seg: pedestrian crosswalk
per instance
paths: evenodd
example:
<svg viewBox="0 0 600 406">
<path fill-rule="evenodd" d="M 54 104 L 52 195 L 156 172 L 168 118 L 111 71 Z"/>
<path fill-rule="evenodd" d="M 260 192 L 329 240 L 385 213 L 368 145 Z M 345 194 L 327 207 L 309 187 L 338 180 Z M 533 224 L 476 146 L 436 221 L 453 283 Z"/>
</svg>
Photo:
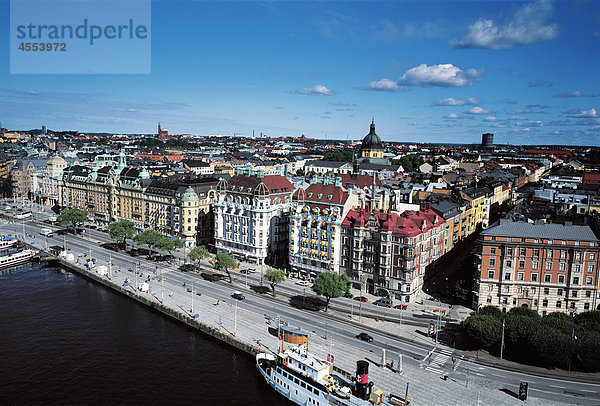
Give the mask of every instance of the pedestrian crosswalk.
<svg viewBox="0 0 600 406">
<path fill-rule="evenodd" d="M 453 351 L 446 349 L 442 349 L 434 352 L 430 358 L 430 362 L 425 368 L 427 371 L 442 375 L 445 373 L 443 369 L 445 364 L 452 355 Z"/>
</svg>

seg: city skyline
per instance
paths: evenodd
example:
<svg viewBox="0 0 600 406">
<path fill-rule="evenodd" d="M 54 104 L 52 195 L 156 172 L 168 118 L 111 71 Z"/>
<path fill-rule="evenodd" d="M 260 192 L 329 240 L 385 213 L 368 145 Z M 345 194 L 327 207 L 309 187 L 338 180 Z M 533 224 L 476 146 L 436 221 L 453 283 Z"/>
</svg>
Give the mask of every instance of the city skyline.
<svg viewBox="0 0 600 406">
<path fill-rule="evenodd" d="M 239 135 L 266 134 L 273 137 L 302 135 L 323 139 L 360 139 L 367 133 L 369 120 L 374 115 L 378 133 L 384 141 L 446 143 L 479 143 L 482 133 L 492 132 L 496 143 L 599 145 L 600 125 L 597 103 L 600 92 L 597 49 L 600 38 L 600 5 L 593 2 L 391 2 L 283 3 L 269 2 L 184 2 L 152 2 L 152 73 L 148 75 L 9 75 L 7 61 L 0 75 L 0 119 L 6 128 L 27 130 L 45 125 L 54 130 L 78 130 L 84 132 L 155 133 L 158 120 L 173 133 Z M 8 24 L 8 1 L 0 2 L 4 22 Z M 4 41 L 0 48 L 7 56 L 9 43 Z"/>
</svg>

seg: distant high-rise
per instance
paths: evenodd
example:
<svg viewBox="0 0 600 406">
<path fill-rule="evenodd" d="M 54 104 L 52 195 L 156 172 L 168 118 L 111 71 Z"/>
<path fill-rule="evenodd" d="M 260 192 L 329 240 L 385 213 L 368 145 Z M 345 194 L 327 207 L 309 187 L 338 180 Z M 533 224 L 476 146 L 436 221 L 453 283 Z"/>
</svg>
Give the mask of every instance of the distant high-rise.
<svg viewBox="0 0 600 406">
<path fill-rule="evenodd" d="M 47 135 L 47 128 L 46 126 L 42 126 L 42 135 L 45 135 L 43 136 Z"/>
<path fill-rule="evenodd" d="M 481 143 L 482 147 L 486 148 L 490 148 L 493 147 L 493 139 L 494 135 L 491 133 L 485 133 L 483 134 L 482 135 L 482 141 Z"/>
</svg>

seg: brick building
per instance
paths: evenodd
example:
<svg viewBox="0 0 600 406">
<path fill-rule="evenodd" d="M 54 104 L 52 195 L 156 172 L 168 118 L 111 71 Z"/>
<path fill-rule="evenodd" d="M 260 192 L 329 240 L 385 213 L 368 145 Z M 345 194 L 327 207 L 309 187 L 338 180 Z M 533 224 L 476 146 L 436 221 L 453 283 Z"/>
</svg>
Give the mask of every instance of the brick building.
<svg viewBox="0 0 600 406">
<path fill-rule="evenodd" d="M 596 309 L 598 300 L 599 241 L 590 227 L 569 224 L 552 224 L 520 222 L 502 219 L 499 224 L 481 232 L 481 257 L 479 277 L 475 285 L 474 306 L 496 305 L 505 311 L 518 306 L 534 309 L 543 315 L 552 312 L 560 312 L 573 313 Z"/>
</svg>

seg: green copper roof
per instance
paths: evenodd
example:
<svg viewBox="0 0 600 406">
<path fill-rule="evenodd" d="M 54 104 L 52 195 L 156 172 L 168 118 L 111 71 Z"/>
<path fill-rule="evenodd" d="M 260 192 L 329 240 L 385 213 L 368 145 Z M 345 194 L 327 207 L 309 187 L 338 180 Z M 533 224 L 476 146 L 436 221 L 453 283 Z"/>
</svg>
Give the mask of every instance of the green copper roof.
<svg viewBox="0 0 600 406">
<path fill-rule="evenodd" d="M 181 198 L 182 201 L 198 201 L 199 199 L 197 195 L 191 187 L 188 187 L 188 188 L 184 193 Z"/>
</svg>

